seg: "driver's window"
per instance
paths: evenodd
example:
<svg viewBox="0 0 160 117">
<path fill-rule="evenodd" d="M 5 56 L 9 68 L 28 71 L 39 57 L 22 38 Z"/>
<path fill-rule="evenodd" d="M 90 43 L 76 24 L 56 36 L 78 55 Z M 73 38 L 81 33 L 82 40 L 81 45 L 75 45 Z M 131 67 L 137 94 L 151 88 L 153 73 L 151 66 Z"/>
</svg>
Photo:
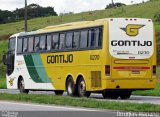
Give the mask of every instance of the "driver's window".
<svg viewBox="0 0 160 117">
<path fill-rule="evenodd" d="M 9 51 L 15 51 L 15 44 L 16 38 L 10 38 L 9 45 Z"/>
</svg>

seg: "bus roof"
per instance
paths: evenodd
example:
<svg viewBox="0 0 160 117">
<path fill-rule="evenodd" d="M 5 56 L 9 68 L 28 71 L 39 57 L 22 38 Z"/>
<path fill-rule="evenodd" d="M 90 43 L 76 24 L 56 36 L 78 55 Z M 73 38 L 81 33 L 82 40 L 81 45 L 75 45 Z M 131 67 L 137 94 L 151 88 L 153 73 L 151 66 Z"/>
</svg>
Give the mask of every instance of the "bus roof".
<svg viewBox="0 0 160 117">
<path fill-rule="evenodd" d="M 101 19 L 90 21 L 82 21 L 67 23 L 58 25 L 48 26 L 44 28 L 34 31 L 28 32 L 21 32 L 13 35 L 10 37 L 21 36 L 26 36 L 38 34 L 49 33 L 59 31 L 63 31 L 67 30 L 78 29 L 87 27 L 91 27 L 101 25 L 103 25 L 105 21 L 107 21 L 111 19 L 118 19 L 116 18 L 103 18 L 105 19 Z M 117 18 L 120 19 L 127 19 L 125 18 Z M 135 18 L 138 19 L 140 18 Z M 129 17 L 128 19 L 130 19 Z"/>
<path fill-rule="evenodd" d="M 38 34 L 48 33 L 56 31 L 61 31 L 69 29 L 73 29 L 74 27 L 74 29 L 78 28 L 76 29 L 80 28 L 87 27 L 90 25 L 91 26 L 92 24 L 92 26 L 96 25 L 95 21 L 96 23 L 97 21 L 97 25 L 99 24 L 103 24 L 102 22 L 107 20 L 107 18 L 103 19 L 102 19 L 90 21 L 82 21 L 67 23 L 58 25 L 48 26 L 44 28 L 34 31 L 28 32 L 22 32 L 12 35 L 10 38 L 17 36 L 26 36 Z M 75 27 L 76 26 L 78 27 Z"/>
</svg>

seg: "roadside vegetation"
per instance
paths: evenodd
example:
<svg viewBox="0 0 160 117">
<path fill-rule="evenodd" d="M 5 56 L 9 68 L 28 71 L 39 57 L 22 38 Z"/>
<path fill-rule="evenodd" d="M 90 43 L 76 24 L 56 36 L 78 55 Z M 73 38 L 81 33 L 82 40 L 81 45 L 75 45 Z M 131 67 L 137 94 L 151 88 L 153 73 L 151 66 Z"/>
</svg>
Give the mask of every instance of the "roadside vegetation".
<svg viewBox="0 0 160 117">
<path fill-rule="evenodd" d="M 6 68 L 5 67 L 3 64 L 2 59 L 2 55 L 7 49 L 7 41 L 0 41 L 0 89 L 5 89 L 6 88 L 6 84 L 5 73 Z"/>
<path fill-rule="evenodd" d="M 37 103 L 44 104 L 52 104 L 68 106 L 83 107 L 91 108 L 102 109 L 120 110 L 130 111 L 143 112 L 160 112 L 160 105 L 148 104 L 140 104 L 125 102 L 120 102 L 103 100 L 99 100 L 88 98 L 81 98 L 58 96 L 49 95 L 37 94 L 22 94 L 1 94 L 0 99 L 1 100 L 8 100 L 24 102 L 26 103 L 27 102 Z"/>
<path fill-rule="evenodd" d="M 131 94 L 135 95 L 148 96 L 160 96 L 160 83 L 157 83 L 157 85 L 155 89 L 153 90 L 137 91 L 135 91 Z"/>
<path fill-rule="evenodd" d="M 156 70 L 157 74 L 158 80 L 156 88 L 153 90 L 137 91 L 135 91 L 134 90 L 133 95 L 137 95 L 148 96 L 160 96 L 160 67 L 157 67 L 157 72 Z"/>
<path fill-rule="evenodd" d="M 144 18 L 148 18 L 152 19 L 157 22 L 155 24 L 157 32 L 158 31 L 160 31 L 159 21 L 157 15 L 158 14 L 160 14 L 160 9 L 159 4 L 160 6 L 160 1 L 158 0 L 154 0 L 149 2 L 139 4 L 123 6 L 115 8 L 112 8 L 104 10 L 100 10 L 85 12 L 80 13 L 76 14 L 72 13 L 68 14 L 64 14 L 59 16 L 53 16 L 36 18 L 29 20 L 28 23 L 29 31 L 35 30 L 46 27 L 47 26 L 65 23 L 70 22 L 88 20 L 92 20 L 104 18 L 119 17 L 129 17 Z M 0 25 L 0 36 L 13 34 L 14 33 L 24 31 L 24 21 L 20 21 L 18 22 L 3 24 Z"/>
</svg>

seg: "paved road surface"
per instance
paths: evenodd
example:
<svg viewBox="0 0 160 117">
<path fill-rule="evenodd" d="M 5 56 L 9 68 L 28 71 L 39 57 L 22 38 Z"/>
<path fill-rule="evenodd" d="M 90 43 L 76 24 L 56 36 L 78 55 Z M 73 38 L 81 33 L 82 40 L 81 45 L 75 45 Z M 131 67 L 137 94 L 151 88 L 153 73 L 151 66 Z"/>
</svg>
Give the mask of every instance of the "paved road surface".
<svg viewBox="0 0 160 117">
<path fill-rule="evenodd" d="M 55 117 L 61 116 L 59 117 L 87 117 L 115 117 L 117 116 L 117 112 L 115 111 L 101 110 L 97 110 L 85 108 L 77 108 L 64 106 L 50 105 L 35 104 L 27 103 L 23 103 L 7 101 L 0 101 L 0 117 L 10 117 L 12 115 L 14 115 L 16 117 Z M 10 115 L 10 116 L 6 116 L 6 115 Z"/>
<path fill-rule="evenodd" d="M 50 105 L 37 104 L 29 103 L 16 102 L 10 101 L 0 101 L 0 111 L 101 111 L 99 110 L 89 109 L 83 108 L 69 107 L 65 106 L 67 107 L 64 106 Z"/>
<path fill-rule="evenodd" d="M 49 105 L 35 104 L 18 102 L 8 101 L 0 101 L 0 117 L 136 117 L 150 117 L 151 114 L 152 116 L 153 117 L 160 117 L 160 113 L 148 113 L 142 112 L 144 113 L 132 112 L 127 112 L 117 111 L 92 109 L 85 108 L 81 108 L 65 106 Z M 145 115 L 147 114 L 148 116 Z"/>
</svg>

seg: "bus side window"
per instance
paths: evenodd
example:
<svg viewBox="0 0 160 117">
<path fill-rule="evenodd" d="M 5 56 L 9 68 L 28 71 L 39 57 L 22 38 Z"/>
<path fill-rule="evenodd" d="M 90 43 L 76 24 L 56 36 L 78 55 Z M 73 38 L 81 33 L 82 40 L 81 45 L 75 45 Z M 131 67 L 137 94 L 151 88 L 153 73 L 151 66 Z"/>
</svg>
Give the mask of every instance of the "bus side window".
<svg viewBox="0 0 160 117">
<path fill-rule="evenodd" d="M 53 34 L 52 41 L 52 48 L 53 50 L 57 50 L 58 48 L 59 38 L 59 34 Z"/>
<path fill-rule="evenodd" d="M 95 46 L 95 42 L 94 29 L 90 29 L 92 30 L 89 30 L 89 46 L 90 48 L 94 48 Z"/>
<path fill-rule="evenodd" d="M 98 46 L 101 47 L 102 47 L 102 37 L 103 39 L 102 35 L 103 37 L 103 32 L 102 28 L 99 28 L 99 37 Z"/>
<path fill-rule="evenodd" d="M 83 30 L 85 31 L 81 31 L 80 44 L 80 48 L 87 48 L 88 44 L 88 30 Z"/>
<path fill-rule="evenodd" d="M 46 47 L 47 51 L 49 51 L 51 50 L 51 35 L 47 35 L 47 49 Z"/>
<path fill-rule="evenodd" d="M 79 44 L 80 34 L 80 32 L 74 32 L 73 43 L 73 48 L 78 48 Z"/>
<path fill-rule="evenodd" d="M 71 49 L 72 47 L 72 43 L 73 33 L 72 32 L 68 32 L 66 35 L 66 47 L 67 49 Z"/>
<path fill-rule="evenodd" d="M 101 47 L 102 45 L 102 29 L 101 28 L 97 28 L 96 30 L 95 28 L 95 37 L 96 43 L 96 47 Z"/>
<path fill-rule="evenodd" d="M 64 49 L 65 34 L 63 33 L 61 34 L 60 35 L 59 48 L 59 50 Z"/>
<path fill-rule="evenodd" d="M 28 44 L 28 50 L 29 52 L 33 52 L 33 47 L 34 37 L 29 37 Z"/>
<path fill-rule="evenodd" d="M 39 40 L 40 42 L 39 37 L 35 37 L 34 48 L 35 53 L 36 52 L 39 51 L 39 42 L 40 44 Z"/>
<path fill-rule="evenodd" d="M 19 38 L 17 44 L 17 53 L 22 53 L 22 45 L 23 39 L 21 38 Z"/>
<path fill-rule="evenodd" d="M 46 50 L 46 35 L 42 35 L 44 36 L 40 36 L 40 50 L 42 51 Z"/>
<path fill-rule="evenodd" d="M 24 53 L 28 51 L 28 38 L 24 38 L 23 41 L 23 51 Z"/>
</svg>

